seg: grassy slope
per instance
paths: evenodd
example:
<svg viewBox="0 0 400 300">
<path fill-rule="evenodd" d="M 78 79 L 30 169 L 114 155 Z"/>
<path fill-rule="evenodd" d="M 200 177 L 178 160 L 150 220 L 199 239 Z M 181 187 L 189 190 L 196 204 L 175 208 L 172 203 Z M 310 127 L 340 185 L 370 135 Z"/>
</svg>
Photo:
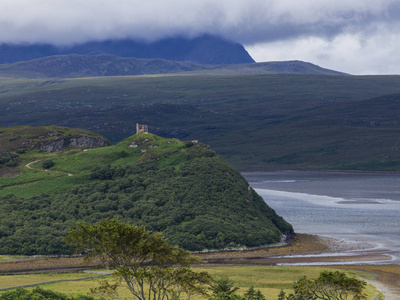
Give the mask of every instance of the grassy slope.
<svg viewBox="0 0 400 300">
<path fill-rule="evenodd" d="M 399 123 L 395 113 L 399 99 L 398 95 L 382 96 L 400 93 L 400 76 L 319 76 L 311 75 L 169 76 L 87 78 L 62 80 L 7 80 L 0 84 L 0 125 L 18 125 L 23 124 L 38 125 L 55 124 L 89 129 L 100 133 L 116 143 L 134 132 L 136 122 L 149 124 L 150 131 L 162 136 L 172 136 L 183 139 L 198 139 L 207 143 L 237 167 L 243 170 L 261 170 L 270 168 L 297 169 L 346 169 L 400 171 L 400 155 L 397 149 Z"/>
<path fill-rule="evenodd" d="M 101 166 L 116 166 L 133 164 L 145 158 L 138 149 L 132 149 L 128 147 L 131 139 L 127 139 L 115 145 L 102 148 L 85 149 L 69 148 L 62 151 L 51 153 L 39 152 L 35 150 L 20 155 L 21 163 L 17 167 L 20 171 L 18 176 L 6 177 L 0 178 L 0 195 L 14 194 L 19 197 L 28 197 L 37 196 L 41 194 L 61 194 L 73 187 L 83 185 L 89 182 L 88 177 L 94 165 Z M 177 151 L 177 156 L 183 153 L 184 142 L 179 141 L 175 139 L 168 139 L 160 138 L 149 133 L 146 137 L 155 140 L 158 146 L 153 152 L 158 155 L 164 153 Z M 42 162 L 48 158 L 55 162 L 55 166 L 49 170 L 43 169 Z M 57 127 L 47 127 L 44 131 L 42 127 L 31 127 L 29 132 L 48 132 L 49 129 L 54 129 Z M 170 163 L 171 157 L 161 163 L 166 166 Z M 125 157 L 121 156 L 121 151 L 127 151 L 130 153 Z M 3 147 L 12 144 L 12 142 L 4 142 Z M 76 132 L 73 128 L 71 131 L 65 128 L 66 132 Z M 26 167 L 27 162 L 33 162 L 28 166 L 31 168 Z M 27 134 L 25 130 L 23 136 Z"/>
</svg>

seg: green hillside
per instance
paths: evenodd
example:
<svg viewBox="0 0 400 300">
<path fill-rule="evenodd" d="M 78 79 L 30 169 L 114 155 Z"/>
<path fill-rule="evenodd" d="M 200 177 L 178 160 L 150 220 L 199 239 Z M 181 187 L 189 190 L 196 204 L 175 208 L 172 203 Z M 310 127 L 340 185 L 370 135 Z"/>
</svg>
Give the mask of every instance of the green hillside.
<svg viewBox="0 0 400 300">
<path fill-rule="evenodd" d="M 136 123 L 148 124 L 151 132 L 161 136 L 174 137 L 187 140 L 198 139 L 208 144 L 222 156 L 240 170 L 291 169 L 333 169 L 383 171 L 400 171 L 400 153 L 397 149 L 399 126 L 397 112 L 400 99 L 400 76 L 328 76 L 306 75 L 185 75 L 106 77 L 67 79 L 5 79 L 0 82 L 0 125 L 6 126 L 55 124 L 65 126 L 88 129 L 99 133 L 116 143 L 128 137 L 135 129 Z"/>
<path fill-rule="evenodd" d="M 195 141 L 183 142 L 176 139 L 167 139 L 151 134 L 140 134 L 128 138 L 113 146 L 97 148 L 86 148 L 68 147 L 60 151 L 49 153 L 33 149 L 21 154 L 18 159 L 25 163 L 11 167 L 19 170 L 18 176 L 0 178 L 0 254 L 63 254 L 73 251 L 65 246 L 63 239 L 69 227 L 79 220 L 94 222 L 106 217 L 119 216 L 122 220 L 144 225 L 153 230 L 162 231 L 170 242 L 190 250 L 215 249 L 227 247 L 247 246 L 252 247 L 279 242 L 282 234 L 293 233 L 292 227 L 279 216 L 251 188 L 239 172 L 206 145 Z M 32 164 L 24 164 L 30 160 Z M 50 165 L 44 164 L 51 161 Z"/>
</svg>

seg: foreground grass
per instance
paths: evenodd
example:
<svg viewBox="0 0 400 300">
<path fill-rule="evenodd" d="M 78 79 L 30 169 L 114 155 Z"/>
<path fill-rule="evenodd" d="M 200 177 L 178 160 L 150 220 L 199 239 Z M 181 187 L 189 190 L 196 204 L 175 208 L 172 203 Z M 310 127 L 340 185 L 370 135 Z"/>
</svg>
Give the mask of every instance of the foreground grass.
<svg viewBox="0 0 400 300">
<path fill-rule="evenodd" d="M 239 293 L 244 293 L 252 284 L 256 289 L 260 289 L 265 296 L 267 300 L 276 300 L 280 290 L 290 293 L 292 290 L 292 283 L 305 274 L 310 277 L 317 277 L 319 273 L 327 269 L 332 269 L 325 267 L 298 267 L 276 266 L 240 266 L 228 267 L 200 267 L 195 269 L 199 271 L 208 271 L 212 276 L 227 275 L 234 281 L 236 286 L 240 287 Z M 37 283 L 42 282 L 87 277 L 97 275 L 92 273 L 75 272 L 73 273 L 51 273 L 18 275 L 6 275 L 0 276 L 0 288 L 5 288 L 13 286 Z M 77 281 L 58 282 L 43 285 L 42 288 L 72 295 L 79 293 L 86 294 L 90 292 L 90 288 L 96 287 L 98 279 L 105 279 L 103 277 Z M 373 280 L 375 275 L 360 271 L 356 271 L 352 270 L 347 273 L 362 278 Z M 368 299 L 374 299 L 378 294 L 374 287 L 368 286 L 366 291 L 368 295 Z M 129 297 L 129 293 L 125 293 L 123 297 Z M 198 296 L 194 299 L 205 299 Z"/>
</svg>

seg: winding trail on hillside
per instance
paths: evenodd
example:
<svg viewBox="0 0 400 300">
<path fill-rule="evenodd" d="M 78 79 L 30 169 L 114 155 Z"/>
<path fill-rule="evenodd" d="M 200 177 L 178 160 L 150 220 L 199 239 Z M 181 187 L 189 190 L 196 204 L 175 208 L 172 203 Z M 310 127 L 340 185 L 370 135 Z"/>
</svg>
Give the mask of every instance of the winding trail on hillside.
<svg viewBox="0 0 400 300">
<path fill-rule="evenodd" d="M 43 160 L 36 160 L 31 162 L 30 162 L 25 165 L 26 168 L 33 170 L 37 170 L 32 167 L 32 163 L 33 164 L 37 163 Z M 65 174 L 69 176 L 73 176 L 73 174 L 59 171 L 52 171 L 50 172 L 56 173 Z M 48 170 L 45 170 L 45 172 L 48 172 Z"/>
<path fill-rule="evenodd" d="M 42 161 L 40 160 L 36 160 L 31 162 L 30 162 L 25 165 L 26 168 L 34 170 L 33 169 L 31 165 L 35 163 Z"/>
</svg>

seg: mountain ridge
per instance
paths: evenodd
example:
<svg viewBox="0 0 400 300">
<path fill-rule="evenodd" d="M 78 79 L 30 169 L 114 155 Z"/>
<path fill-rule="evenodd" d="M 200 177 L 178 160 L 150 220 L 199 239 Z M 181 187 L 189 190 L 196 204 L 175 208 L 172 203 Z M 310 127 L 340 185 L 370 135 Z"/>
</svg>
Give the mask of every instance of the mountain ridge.
<svg viewBox="0 0 400 300">
<path fill-rule="evenodd" d="M 159 58 L 168 60 L 183 61 L 189 61 L 194 63 L 207 64 L 229 64 L 252 63 L 254 61 L 242 45 L 216 36 L 204 35 L 191 39 L 178 37 L 165 39 L 149 43 L 135 40 L 125 39 L 115 40 L 95 41 L 68 46 L 59 47 L 51 44 L 0 44 L 0 64 L 31 60 L 48 56 L 73 54 L 86 55 L 102 55 L 106 54 L 124 57 L 149 58 Z"/>
<path fill-rule="evenodd" d="M 259 75 L 266 74 L 298 74 L 331 75 L 346 75 L 348 74 L 322 68 L 316 65 L 310 63 L 299 61 L 266 62 L 260 63 L 225 65 L 205 65 L 182 61 L 174 61 L 162 59 L 127 58 L 110 55 L 94 55 L 90 56 L 84 55 L 71 54 L 69 55 L 59 55 L 40 58 L 28 61 L 0 65 L 0 76 L 7 77 L 13 76 L 20 78 L 72 78 L 106 76 L 122 76 L 143 75 L 166 74 L 178 74 L 176 73 L 205 75 L 210 74 L 216 75 L 245 74 Z"/>
</svg>

